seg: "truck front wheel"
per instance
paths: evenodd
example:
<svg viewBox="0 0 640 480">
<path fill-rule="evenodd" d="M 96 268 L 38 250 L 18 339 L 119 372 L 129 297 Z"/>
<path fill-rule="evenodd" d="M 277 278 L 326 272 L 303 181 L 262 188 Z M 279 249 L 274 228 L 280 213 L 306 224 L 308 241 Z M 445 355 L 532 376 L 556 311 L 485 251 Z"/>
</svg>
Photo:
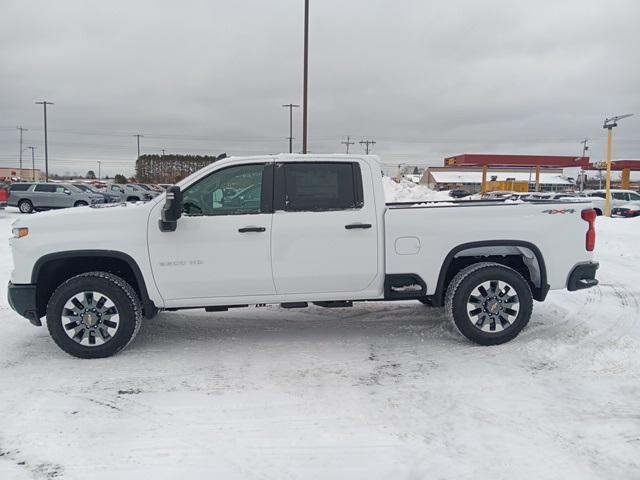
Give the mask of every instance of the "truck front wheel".
<svg viewBox="0 0 640 480">
<path fill-rule="evenodd" d="M 59 286 L 52 295 L 48 303 L 46 314 L 49 333 L 59 347 L 71 355 L 81 358 L 104 358 L 115 354 L 127 346 L 135 337 L 140 327 L 142 318 L 142 310 L 139 298 L 133 288 L 120 277 L 106 272 L 88 272 L 71 278 Z"/>
<path fill-rule="evenodd" d="M 458 272 L 449 285 L 445 300 L 445 308 L 448 315 L 462 334 L 470 340 L 481 345 L 496 345 L 505 343 L 516 337 L 527 324 L 531 316 L 533 307 L 533 296 L 528 283 L 518 272 L 506 266 L 496 263 L 485 262 L 472 265 Z"/>
</svg>

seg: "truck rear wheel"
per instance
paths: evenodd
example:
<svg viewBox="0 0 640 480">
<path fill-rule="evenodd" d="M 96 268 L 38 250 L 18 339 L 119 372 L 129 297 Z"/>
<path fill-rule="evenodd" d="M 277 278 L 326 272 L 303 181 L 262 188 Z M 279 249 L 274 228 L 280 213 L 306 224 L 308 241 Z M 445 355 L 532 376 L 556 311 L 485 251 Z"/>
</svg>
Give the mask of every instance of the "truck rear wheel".
<svg viewBox="0 0 640 480">
<path fill-rule="evenodd" d="M 448 315 L 462 334 L 470 340 L 481 345 L 496 345 L 505 343 L 516 337 L 527 324 L 531 316 L 533 307 L 533 296 L 528 283 L 518 272 L 506 266 L 496 263 L 485 262 L 472 265 L 458 272 L 449 285 L 445 300 L 445 308 Z"/>
<path fill-rule="evenodd" d="M 142 318 L 142 310 L 139 298 L 131 286 L 120 277 L 106 272 L 89 272 L 71 278 L 57 288 L 48 302 L 46 314 L 49 333 L 58 346 L 71 355 L 81 358 L 104 358 L 115 354 L 127 346 L 135 337 L 140 327 Z"/>
</svg>

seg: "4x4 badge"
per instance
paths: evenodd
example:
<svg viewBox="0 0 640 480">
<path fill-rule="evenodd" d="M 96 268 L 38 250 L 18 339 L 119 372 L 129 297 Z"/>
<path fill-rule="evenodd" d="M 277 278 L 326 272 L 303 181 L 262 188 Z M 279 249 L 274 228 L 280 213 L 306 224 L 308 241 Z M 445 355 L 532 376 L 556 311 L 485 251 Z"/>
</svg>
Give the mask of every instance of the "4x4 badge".
<svg viewBox="0 0 640 480">
<path fill-rule="evenodd" d="M 575 213 L 575 209 L 546 209 L 548 210 L 544 210 L 540 213 L 555 214 L 570 214 Z"/>
</svg>

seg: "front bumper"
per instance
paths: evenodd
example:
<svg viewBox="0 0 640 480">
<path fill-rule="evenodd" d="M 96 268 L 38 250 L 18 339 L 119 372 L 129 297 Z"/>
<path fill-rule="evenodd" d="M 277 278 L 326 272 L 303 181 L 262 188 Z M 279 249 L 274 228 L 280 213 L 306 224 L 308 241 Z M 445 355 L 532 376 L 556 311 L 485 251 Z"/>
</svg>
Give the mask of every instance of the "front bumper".
<svg viewBox="0 0 640 480">
<path fill-rule="evenodd" d="M 567 290 L 572 291 L 589 288 L 597 285 L 598 281 L 595 277 L 596 271 L 599 267 L 599 262 L 585 262 L 576 265 L 570 273 L 567 283 Z"/>
<path fill-rule="evenodd" d="M 9 304 L 13 310 L 30 321 L 34 326 L 42 326 L 41 322 L 37 314 L 36 291 L 36 285 L 30 284 L 14 284 L 9 282 L 7 295 Z"/>
</svg>

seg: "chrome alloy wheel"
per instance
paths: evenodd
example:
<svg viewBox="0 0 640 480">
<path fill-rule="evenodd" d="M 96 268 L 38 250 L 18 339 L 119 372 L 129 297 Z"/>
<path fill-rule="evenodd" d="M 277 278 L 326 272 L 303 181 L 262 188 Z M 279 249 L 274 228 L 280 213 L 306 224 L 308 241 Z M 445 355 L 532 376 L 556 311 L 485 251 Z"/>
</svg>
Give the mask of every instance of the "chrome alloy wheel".
<svg viewBox="0 0 640 480">
<path fill-rule="evenodd" d="M 467 312 L 470 322 L 477 328 L 484 332 L 491 333 L 495 333 L 503 331 L 509 328 L 518 315 L 520 305 L 518 297 L 514 288 L 506 282 L 497 280 L 484 281 L 471 292 L 467 302 Z"/>
<path fill-rule="evenodd" d="M 111 340 L 119 327 L 119 313 L 113 301 L 108 297 L 98 292 L 92 291 L 78 293 L 70 298 L 64 305 L 61 318 L 64 329 L 67 335 L 76 342 L 84 346 L 92 347 L 101 345 Z"/>
</svg>

